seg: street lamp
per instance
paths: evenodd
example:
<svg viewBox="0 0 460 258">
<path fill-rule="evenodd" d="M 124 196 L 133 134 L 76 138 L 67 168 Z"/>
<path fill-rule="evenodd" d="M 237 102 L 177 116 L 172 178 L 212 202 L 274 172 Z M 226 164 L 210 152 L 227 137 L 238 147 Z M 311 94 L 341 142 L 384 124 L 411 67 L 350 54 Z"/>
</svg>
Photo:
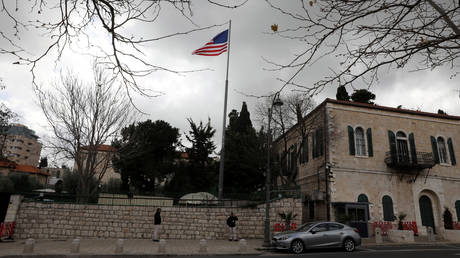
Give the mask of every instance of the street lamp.
<svg viewBox="0 0 460 258">
<path fill-rule="evenodd" d="M 267 141 L 267 154 L 266 177 L 266 200 L 265 217 L 264 240 L 264 246 L 268 248 L 271 244 L 270 231 L 270 187 L 271 179 L 270 166 L 271 144 L 271 131 L 270 127 L 272 115 L 273 107 L 276 106 L 280 107 L 284 104 L 279 97 L 279 92 L 274 95 L 272 100 L 271 105 L 268 109 L 268 118 Z"/>
</svg>

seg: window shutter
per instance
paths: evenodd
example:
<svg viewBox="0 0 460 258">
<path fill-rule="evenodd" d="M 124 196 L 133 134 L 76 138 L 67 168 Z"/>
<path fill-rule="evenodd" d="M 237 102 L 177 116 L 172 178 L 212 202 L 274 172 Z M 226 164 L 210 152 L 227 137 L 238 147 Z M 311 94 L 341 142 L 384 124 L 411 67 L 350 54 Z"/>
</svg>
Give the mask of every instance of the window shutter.
<svg viewBox="0 0 460 258">
<path fill-rule="evenodd" d="M 305 162 L 308 162 L 309 160 L 309 149 L 308 145 L 309 147 L 308 140 L 308 134 L 305 139 Z"/>
<path fill-rule="evenodd" d="M 368 128 L 366 132 L 367 136 L 368 150 L 368 155 L 369 157 L 373 157 L 373 150 L 372 137 L 372 133 L 371 128 Z"/>
<path fill-rule="evenodd" d="M 355 155 L 355 148 L 354 133 L 354 129 L 350 126 L 348 126 L 349 145 L 349 151 L 350 155 Z"/>
<path fill-rule="evenodd" d="M 395 219 L 394 212 L 393 204 L 392 199 L 390 196 L 386 195 L 382 198 L 383 213 L 384 217 L 384 221 L 392 221 Z"/>
<path fill-rule="evenodd" d="M 448 146 L 451 162 L 451 164 L 454 165 L 456 164 L 455 154 L 454 152 L 452 140 L 451 138 L 448 138 L 448 142 L 447 140 Z"/>
<path fill-rule="evenodd" d="M 396 158 L 397 156 L 396 151 L 397 153 L 396 146 L 396 140 L 395 135 L 390 129 L 388 132 L 389 140 L 389 142 L 391 158 L 393 163 L 396 163 Z"/>
<path fill-rule="evenodd" d="M 410 132 L 409 137 L 410 150 L 411 154 L 412 161 L 415 165 L 417 162 L 417 156 L 415 144 L 414 134 Z"/>
<path fill-rule="evenodd" d="M 324 140 L 323 129 L 321 128 L 319 129 L 318 130 L 318 149 L 319 147 L 318 152 L 318 156 L 322 156 L 323 155 L 324 147 L 323 149 L 324 144 Z"/>
<path fill-rule="evenodd" d="M 308 162 L 308 137 L 304 137 L 303 139 L 301 159 L 302 161 L 302 163 L 304 163 Z"/>
<path fill-rule="evenodd" d="M 311 134 L 312 142 L 312 157 L 313 159 L 317 157 L 316 152 L 317 147 L 315 146 L 317 145 L 316 134 L 314 133 Z"/>
<path fill-rule="evenodd" d="M 436 164 L 439 164 L 440 163 L 438 151 L 437 142 L 435 137 L 431 136 L 430 136 L 432 147 L 433 154 L 434 158 Z"/>
</svg>

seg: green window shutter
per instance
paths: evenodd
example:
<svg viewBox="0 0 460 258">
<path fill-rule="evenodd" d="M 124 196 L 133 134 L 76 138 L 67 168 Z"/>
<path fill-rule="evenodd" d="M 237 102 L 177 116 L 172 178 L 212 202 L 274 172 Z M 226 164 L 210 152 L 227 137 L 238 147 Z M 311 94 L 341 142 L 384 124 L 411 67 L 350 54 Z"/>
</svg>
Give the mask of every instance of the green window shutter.
<svg viewBox="0 0 460 258">
<path fill-rule="evenodd" d="M 435 137 L 431 136 L 430 136 L 432 147 L 433 154 L 434 158 L 436 164 L 439 164 L 440 163 L 438 151 L 437 142 Z"/>
<path fill-rule="evenodd" d="M 409 136 L 409 141 L 411 155 L 412 161 L 415 165 L 417 162 L 417 156 L 415 144 L 414 134 L 412 133 L 410 133 Z"/>
<path fill-rule="evenodd" d="M 372 133 L 371 128 L 368 128 L 366 132 L 367 137 L 368 151 L 368 155 L 369 157 L 373 157 L 373 150 L 372 137 Z"/>
<path fill-rule="evenodd" d="M 451 138 L 448 138 L 448 142 L 447 140 L 450 157 L 452 166 L 453 165 L 456 165 L 455 153 L 454 152 L 452 140 Z"/>
<path fill-rule="evenodd" d="M 393 163 L 396 163 L 397 152 L 396 147 L 396 138 L 394 132 L 393 133 L 390 129 L 388 132 L 389 140 L 389 142 L 391 158 Z"/>
<path fill-rule="evenodd" d="M 324 152 L 324 135 L 323 130 L 321 127 L 318 131 L 319 141 L 318 139 L 319 144 L 318 145 L 319 147 L 318 152 L 318 156 L 322 156 Z"/>
<path fill-rule="evenodd" d="M 354 135 L 354 131 L 353 127 L 349 126 L 348 125 L 348 130 L 349 146 L 349 151 L 350 155 L 355 155 L 355 146 Z"/>
<path fill-rule="evenodd" d="M 301 150 L 302 150 L 301 157 L 301 162 L 304 163 L 308 162 L 308 137 L 303 137 L 302 147 Z"/>
<path fill-rule="evenodd" d="M 311 134 L 312 141 L 313 139 L 312 154 L 313 158 L 319 157 L 318 156 L 318 138 L 316 133 L 317 132 Z"/>
<path fill-rule="evenodd" d="M 394 215 L 394 211 L 392 199 L 390 196 L 386 195 L 382 198 L 383 213 L 384 217 L 384 221 L 393 221 L 395 216 Z"/>
<path fill-rule="evenodd" d="M 308 162 L 309 160 L 309 155 L 308 140 L 308 134 L 305 138 L 305 143 L 304 141 L 305 147 L 305 162 Z"/>
</svg>

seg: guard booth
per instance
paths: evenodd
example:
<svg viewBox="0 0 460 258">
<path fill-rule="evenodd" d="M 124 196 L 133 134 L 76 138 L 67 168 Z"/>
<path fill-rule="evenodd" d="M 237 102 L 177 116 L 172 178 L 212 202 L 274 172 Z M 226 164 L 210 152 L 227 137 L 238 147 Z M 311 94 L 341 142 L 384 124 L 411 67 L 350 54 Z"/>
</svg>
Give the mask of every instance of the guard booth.
<svg viewBox="0 0 460 258">
<path fill-rule="evenodd" d="M 369 219 L 369 202 L 334 202 L 332 204 L 335 211 L 335 217 L 337 222 L 341 222 L 350 226 L 358 229 L 360 236 L 365 238 L 369 237 L 368 223 Z"/>
</svg>

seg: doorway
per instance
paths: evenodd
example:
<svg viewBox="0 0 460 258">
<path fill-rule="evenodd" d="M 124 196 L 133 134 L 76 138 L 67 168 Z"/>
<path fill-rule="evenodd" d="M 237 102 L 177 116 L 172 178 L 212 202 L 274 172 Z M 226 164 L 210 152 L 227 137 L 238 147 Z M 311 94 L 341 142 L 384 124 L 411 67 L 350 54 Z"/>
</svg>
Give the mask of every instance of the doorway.
<svg viewBox="0 0 460 258">
<path fill-rule="evenodd" d="M 427 226 L 432 227 L 434 233 L 436 234 L 435 224 L 434 220 L 433 209 L 431 200 L 428 196 L 424 195 L 422 195 L 419 200 L 420 213 L 423 226 Z"/>
<path fill-rule="evenodd" d="M 0 223 L 3 223 L 6 216 L 6 215 L 8 208 L 10 200 L 10 194 L 8 193 L 0 193 Z"/>
</svg>

